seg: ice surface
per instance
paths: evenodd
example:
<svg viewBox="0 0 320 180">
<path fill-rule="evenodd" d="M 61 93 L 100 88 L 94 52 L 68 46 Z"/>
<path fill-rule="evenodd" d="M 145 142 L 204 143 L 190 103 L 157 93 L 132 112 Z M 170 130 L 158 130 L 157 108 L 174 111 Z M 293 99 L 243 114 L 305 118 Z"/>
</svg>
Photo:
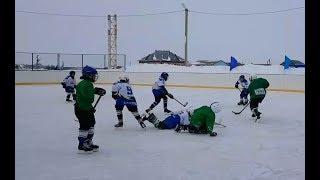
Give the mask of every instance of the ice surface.
<svg viewBox="0 0 320 180">
<path fill-rule="evenodd" d="M 210 137 L 206 135 L 193 135 L 186 133 L 176 133 L 172 130 L 159 130 L 153 127 L 150 123 L 146 122 L 147 128 L 142 130 L 131 113 L 124 109 L 124 127 L 116 130 L 113 126 L 117 121 L 114 105 L 114 101 L 111 97 L 111 85 L 99 85 L 107 90 L 107 94 L 101 100 L 97 107 L 96 118 L 96 132 L 94 140 L 100 147 L 100 151 L 89 155 L 77 154 L 77 146 L 78 124 L 75 120 L 72 103 L 65 103 L 65 94 L 61 86 L 55 85 L 39 86 L 16 86 L 15 105 L 15 136 L 15 172 L 17 180 L 112 180 L 116 179 L 127 180 L 187 180 L 192 179 L 205 180 L 304 180 L 305 166 L 305 97 L 303 93 L 269 92 L 261 105 L 262 119 L 255 124 L 248 107 L 239 115 L 235 115 L 230 111 L 242 109 L 237 104 L 239 94 L 238 90 L 230 90 L 174 88 L 170 87 L 168 89 L 176 98 L 195 107 L 208 104 L 213 101 L 220 101 L 224 108 L 220 115 L 226 128 L 215 126 L 214 130 L 219 134 L 215 137 Z M 140 113 L 150 106 L 153 100 L 151 87 L 134 86 L 133 91 L 137 100 Z M 182 108 L 178 103 L 169 99 L 168 106 L 170 110 L 178 110 Z M 155 113 L 161 114 L 163 107 L 162 102 L 155 109 Z"/>
</svg>

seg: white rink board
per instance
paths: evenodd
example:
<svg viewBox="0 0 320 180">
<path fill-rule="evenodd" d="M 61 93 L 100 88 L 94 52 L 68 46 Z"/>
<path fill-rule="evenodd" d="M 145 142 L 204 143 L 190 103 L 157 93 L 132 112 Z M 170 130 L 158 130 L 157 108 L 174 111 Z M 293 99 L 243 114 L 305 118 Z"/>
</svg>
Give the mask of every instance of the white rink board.
<svg viewBox="0 0 320 180">
<path fill-rule="evenodd" d="M 201 73 L 179 72 L 169 72 L 169 79 L 166 85 L 179 86 L 207 87 L 228 88 L 233 88 L 235 82 L 238 78 L 240 74 L 234 73 Z M 69 71 L 15 71 L 15 84 L 47 84 L 58 83 L 62 81 Z M 305 75 L 287 74 L 256 74 L 260 77 L 266 78 L 270 83 L 269 89 L 289 91 L 305 91 Z M 128 72 L 129 77 L 132 84 L 152 85 L 157 78 L 161 74 L 158 72 Z M 119 71 L 98 71 L 99 75 L 98 83 L 105 83 L 109 84 L 117 81 L 119 76 L 123 72 Z M 79 82 L 80 71 L 76 71 L 76 78 Z M 243 74 L 248 78 L 250 74 Z"/>
</svg>

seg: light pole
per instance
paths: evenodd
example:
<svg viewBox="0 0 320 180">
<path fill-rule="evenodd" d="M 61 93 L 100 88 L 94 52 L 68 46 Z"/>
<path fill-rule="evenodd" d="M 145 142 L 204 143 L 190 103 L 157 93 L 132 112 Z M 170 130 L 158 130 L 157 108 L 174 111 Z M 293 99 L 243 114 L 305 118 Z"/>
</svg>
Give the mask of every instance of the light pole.
<svg viewBox="0 0 320 180">
<path fill-rule="evenodd" d="M 187 65 L 188 63 L 188 11 L 189 11 L 186 7 L 184 3 L 182 3 L 182 6 L 185 10 L 185 59 Z"/>
</svg>

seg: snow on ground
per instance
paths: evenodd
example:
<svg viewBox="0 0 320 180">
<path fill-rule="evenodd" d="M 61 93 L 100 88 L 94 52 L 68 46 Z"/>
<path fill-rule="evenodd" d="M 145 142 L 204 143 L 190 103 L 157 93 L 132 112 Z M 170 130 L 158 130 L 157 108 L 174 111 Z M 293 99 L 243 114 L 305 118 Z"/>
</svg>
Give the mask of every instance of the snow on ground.
<svg viewBox="0 0 320 180">
<path fill-rule="evenodd" d="M 177 99 L 188 102 L 195 107 L 208 104 L 213 101 L 220 101 L 224 107 L 223 111 L 219 114 L 227 128 L 215 126 L 214 130 L 219 134 L 215 137 L 203 135 L 193 135 L 186 133 L 176 133 L 172 130 L 158 130 L 147 122 L 147 129 L 142 129 L 131 114 L 125 108 L 124 113 L 124 127 L 116 130 L 113 126 L 117 121 L 110 85 L 99 85 L 107 89 L 107 93 L 98 104 L 96 115 L 96 133 L 94 140 L 100 147 L 100 151 L 89 155 L 77 154 L 77 143 L 78 127 L 73 110 L 73 103 L 65 103 L 65 95 L 63 89 L 58 85 L 39 86 L 16 86 L 15 105 L 16 118 L 15 123 L 15 174 L 17 180 L 110 180 L 118 179 L 125 180 L 141 180 L 145 179 L 162 180 L 214 180 L 299 180 L 304 179 L 305 169 L 305 95 L 300 93 L 269 92 L 261 105 L 262 120 L 255 124 L 248 108 L 239 115 L 235 115 L 230 111 L 242 109 L 237 105 L 239 93 L 235 90 L 168 88 Z M 151 87 L 134 86 L 134 91 L 140 112 L 147 108 L 153 102 Z M 172 110 L 180 110 L 181 106 L 170 99 L 168 107 Z M 162 108 L 162 102 L 155 109 L 156 113 L 161 114 Z"/>
<path fill-rule="evenodd" d="M 286 70 L 284 70 L 283 66 L 279 65 L 273 65 L 269 66 L 257 65 L 250 64 L 242 66 L 239 66 L 235 68 L 231 71 L 229 66 L 189 66 L 191 67 L 173 65 L 165 64 L 138 64 L 136 65 L 128 66 L 126 70 L 128 72 L 163 72 L 164 70 L 167 72 L 187 72 L 210 73 L 245 73 L 268 74 L 300 74 L 304 75 L 305 73 L 305 68 L 290 68 Z"/>
</svg>

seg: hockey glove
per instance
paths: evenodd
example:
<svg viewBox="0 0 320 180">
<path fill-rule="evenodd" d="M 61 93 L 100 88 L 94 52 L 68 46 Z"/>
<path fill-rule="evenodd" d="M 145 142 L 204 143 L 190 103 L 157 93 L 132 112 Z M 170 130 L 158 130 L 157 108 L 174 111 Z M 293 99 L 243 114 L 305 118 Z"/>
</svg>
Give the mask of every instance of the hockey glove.
<svg viewBox="0 0 320 180">
<path fill-rule="evenodd" d="M 66 86 L 65 82 L 61 82 L 62 87 L 63 87 L 65 90 Z"/>
<path fill-rule="evenodd" d="M 237 85 L 236 83 L 235 88 L 238 88 L 238 84 Z"/>
<path fill-rule="evenodd" d="M 107 93 L 106 92 L 103 88 L 95 87 L 95 94 L 97 94 L 101 96 L 103 96 Z"/>
<path fill-rule="evenodd" d="M 119 93 L 113 92 L 112 93 L 112 98 L 116 100 L 119 98 L 121 97 L 117 94 Z"/>
<path fill-rule="evenodd" d="M 171 94 L 169 93 L 168 93 L 167 96 L 172 99 L 175 97 Z"/>
</svg>

